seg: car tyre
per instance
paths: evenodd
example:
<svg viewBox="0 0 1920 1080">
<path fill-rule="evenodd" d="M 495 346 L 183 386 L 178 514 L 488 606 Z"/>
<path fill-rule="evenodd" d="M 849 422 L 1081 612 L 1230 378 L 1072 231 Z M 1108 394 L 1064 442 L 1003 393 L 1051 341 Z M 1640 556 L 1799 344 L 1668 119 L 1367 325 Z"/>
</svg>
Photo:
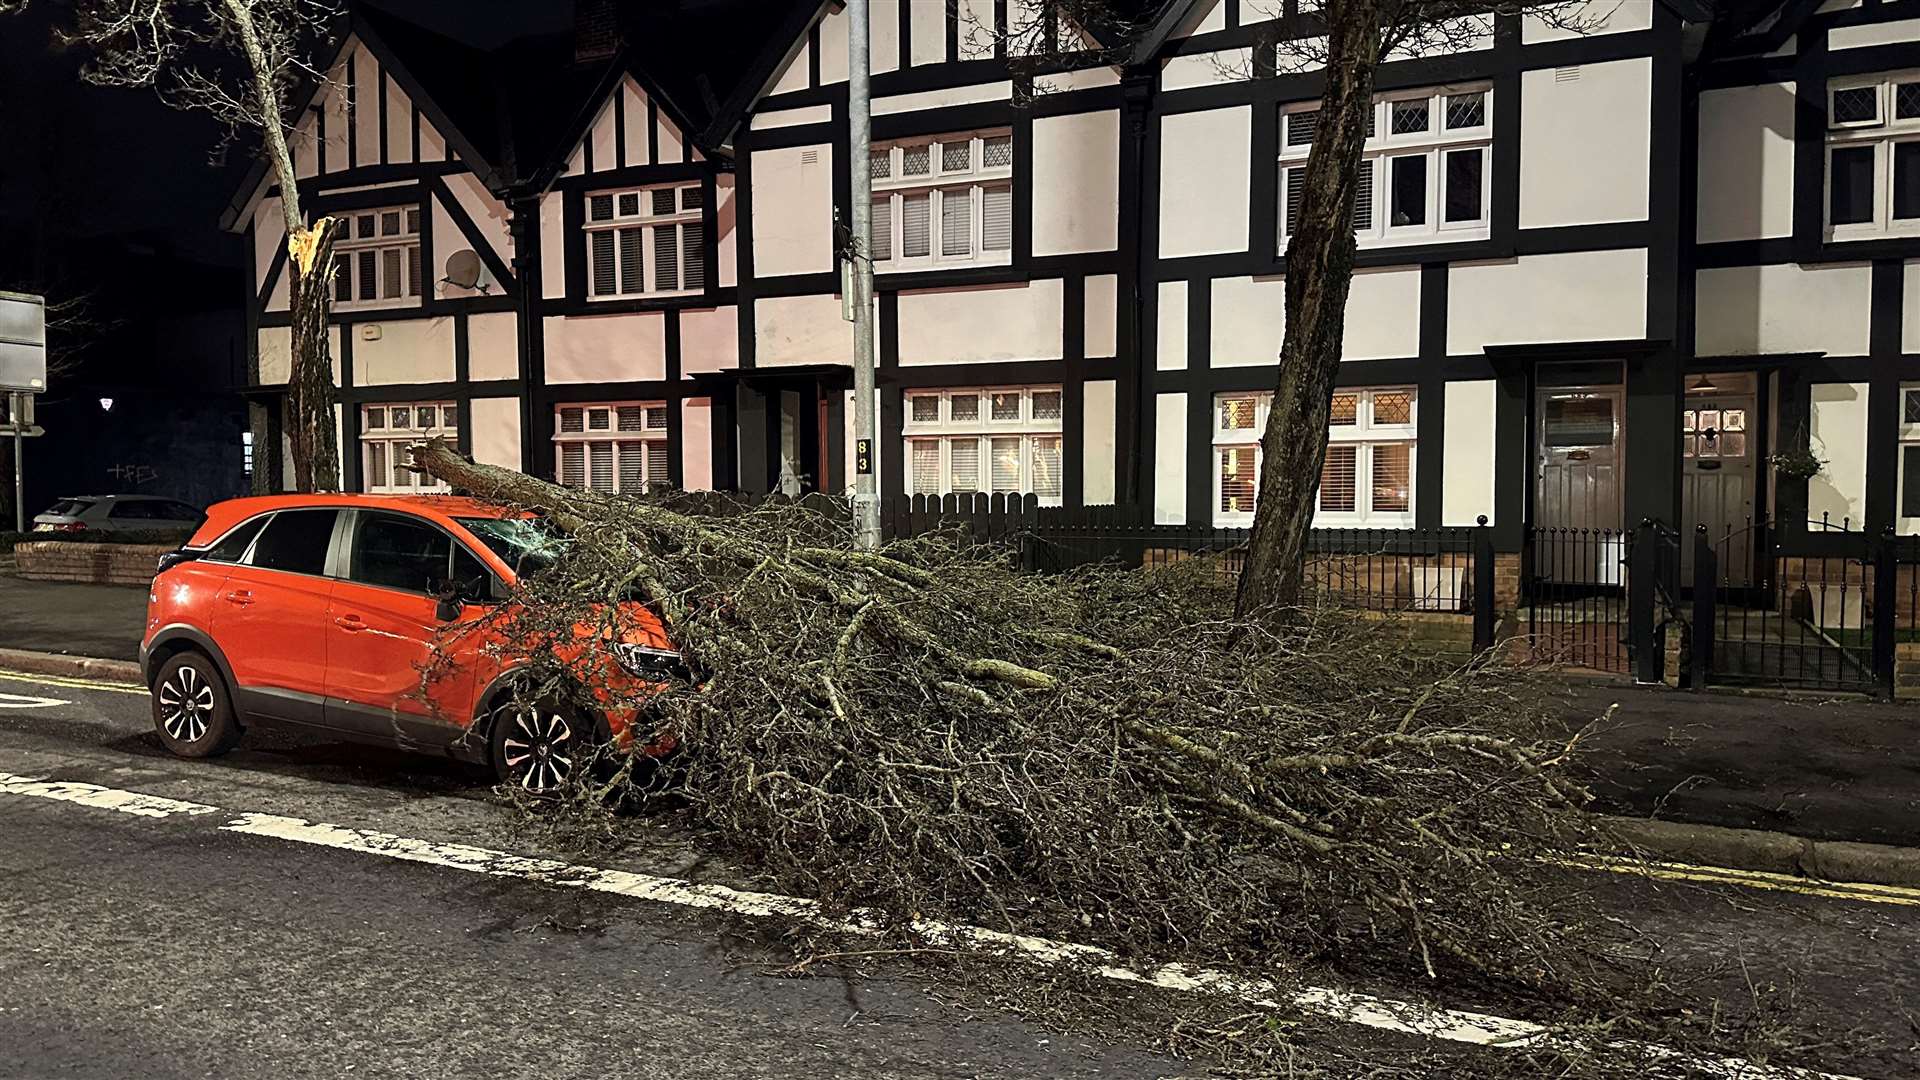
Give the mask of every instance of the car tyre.
<svg viewBox="0 0 1920 1080">
<path fill-rule="evenodd" d="M 528 794 L 543 795 L 556 793 L 572 781 L 583 778 L 593 759 L 594 741 L 589 722 L 576 710 L 550 698 L 530 703 L 509 699 L 492 712 L 489 728 L 490 756 L 496 778 L 501 783 Z"/>
<path fill-rule="evenodd" d="M 205 758 L 227 753 L 238 741 L 243 732 L 222 675 L 210 658 L 198 652 L 186 651 L 169 658 L 161 667 L 150 689 L 155 730 L 167 751 L 184 758 Z"/>
</svg>

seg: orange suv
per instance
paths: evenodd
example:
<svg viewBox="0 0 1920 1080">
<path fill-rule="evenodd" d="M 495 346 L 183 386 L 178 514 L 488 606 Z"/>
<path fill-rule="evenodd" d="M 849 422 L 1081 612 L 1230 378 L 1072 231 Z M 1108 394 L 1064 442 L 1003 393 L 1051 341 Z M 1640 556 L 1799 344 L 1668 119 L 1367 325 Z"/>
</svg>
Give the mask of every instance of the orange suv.
<svg viewBox="0 0 1920 1080">
<path fill-rule="evenodd" d="M 479 618 L 486 605 L 507 601 L 519 574 L 550 565 L 560 540 L 537 519 L 471 500 L 445 496 L 290 495 L 238 499 L 216 505 L 184 548 L 163 557 L 151 591 L 140 657 L 160 741 L 177 756 L 204 757 L 226 752 L 254 721 L 321 729 L 347 737 L 489 764 L 502 781 L 540 792 L 563 784 L 598 742 L 631 743 L 632 713 L 555 700 L 530 703 L 514 692 L 524 664 L 503 656 L 498 639 Z M 602 661 L 621 699 L 630 701 L 680 667 L 657 616 L 638 603 L 620 608 L 621 639 Z M 422 690 L 422 674 L 438 643 L 452 658 Z"/>
</svg>

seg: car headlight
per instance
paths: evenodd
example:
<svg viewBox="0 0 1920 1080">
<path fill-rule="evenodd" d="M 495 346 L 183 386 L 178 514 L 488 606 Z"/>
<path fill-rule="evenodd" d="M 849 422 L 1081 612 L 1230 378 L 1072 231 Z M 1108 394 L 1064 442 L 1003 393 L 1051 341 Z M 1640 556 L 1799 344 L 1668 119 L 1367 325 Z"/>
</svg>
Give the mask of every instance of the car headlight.
<svg viewBox="0 0 1920 1080">
<path fill-rule="evenodd" d="M 623 669 L 634 676 L 651 681 L 656 681 L 669 678 L 688 678 L 689 670 L 681 654 L 674 650 L 631 643 L 616 643 L 614 647 L 614 654 Z"/>
</svg>

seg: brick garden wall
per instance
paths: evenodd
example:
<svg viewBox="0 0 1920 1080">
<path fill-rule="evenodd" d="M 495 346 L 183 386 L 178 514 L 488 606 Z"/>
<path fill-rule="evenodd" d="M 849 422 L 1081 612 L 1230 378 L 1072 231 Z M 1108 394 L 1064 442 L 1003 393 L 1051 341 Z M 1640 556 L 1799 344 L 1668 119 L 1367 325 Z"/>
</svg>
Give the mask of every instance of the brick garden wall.
<svg viewBox="0 0 1920 1080">
<path fill-rule="evenodd" d="M 31 580 L 145 586 L 153 580 L 160 555 L 175 549 L 173 545 L 107 544 L 53 541 L 22 542 L 14 547 L 15 576 Z"/>
</svg>

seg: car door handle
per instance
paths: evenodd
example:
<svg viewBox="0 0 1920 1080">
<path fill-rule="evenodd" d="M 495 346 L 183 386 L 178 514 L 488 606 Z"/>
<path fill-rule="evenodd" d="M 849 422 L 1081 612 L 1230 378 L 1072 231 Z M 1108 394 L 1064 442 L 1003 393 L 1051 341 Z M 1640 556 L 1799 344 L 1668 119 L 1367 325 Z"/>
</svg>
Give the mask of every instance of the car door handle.
<svg viewBox="0 0 1920 1080">
<path fill-rule="evenodd" d="M 246 606 L 254 603 L 253 595 L 250 590 L 236 590 L 226 594 L 224 599 L 237 606 Z"/>
<path fill-rule="evenodd" d="M 355 632 L 366 629 L 367 625 L 358 615 L 348 615 L 339 617 L 334 620 L 336 625 L 350 632 Z"/>
</svg>

